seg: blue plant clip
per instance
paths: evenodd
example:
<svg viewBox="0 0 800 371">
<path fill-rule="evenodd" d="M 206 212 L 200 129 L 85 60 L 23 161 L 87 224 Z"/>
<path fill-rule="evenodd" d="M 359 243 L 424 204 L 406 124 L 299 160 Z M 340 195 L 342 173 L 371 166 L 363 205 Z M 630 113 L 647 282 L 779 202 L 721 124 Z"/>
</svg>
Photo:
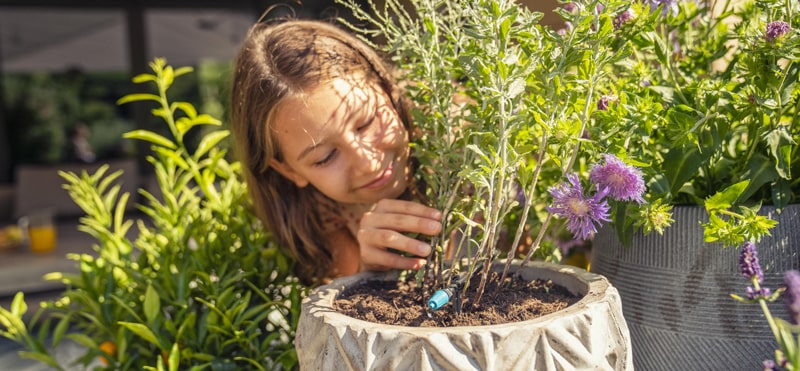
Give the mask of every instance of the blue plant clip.
<svg viewBox="0 0 800 371">
<path fill-rule="evenodd" d="M 436 310 L 442 307 L 448 303 L 453 293 L 452 288 L 447 288 L 445 289 L 441 289 L 436 291 L 428 301 L 428 305 L 431 310 Z"/>
</svg>

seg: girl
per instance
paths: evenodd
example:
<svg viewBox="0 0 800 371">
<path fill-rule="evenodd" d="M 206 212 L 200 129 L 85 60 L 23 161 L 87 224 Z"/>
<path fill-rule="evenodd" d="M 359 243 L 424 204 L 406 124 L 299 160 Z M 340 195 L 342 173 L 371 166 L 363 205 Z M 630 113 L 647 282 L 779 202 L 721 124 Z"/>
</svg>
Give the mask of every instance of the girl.
<svg viewBox="0 0 800 371">
<path fill-rule="evenodd" d="M 257 213 L 272 233 L 297 261 L 297 275 L 307 284 L 318 283 L 334 277 L 353 274 L 361 270 L 420 269 L 432 248 L 424 242 L 405 236 L 405 232 L 433 235 L 441 231 L 441 212 L 413 201 L 412 170 L 409 148 L 410 120 L 400 90 L 393 81 L 390 71 L 375 51 L 349 33 L 319 21 L 291 20 L 276 24 L 257 23 L 250 31 L 238 55 L 233 82 L 231 112 L 232 131 Z"/>
</svg>

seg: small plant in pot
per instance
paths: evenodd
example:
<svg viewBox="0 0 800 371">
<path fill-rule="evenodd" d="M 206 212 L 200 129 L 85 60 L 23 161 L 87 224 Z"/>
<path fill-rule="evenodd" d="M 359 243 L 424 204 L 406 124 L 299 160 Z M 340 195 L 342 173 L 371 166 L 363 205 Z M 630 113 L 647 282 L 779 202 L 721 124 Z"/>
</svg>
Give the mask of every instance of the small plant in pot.
<svg viewBox="0 0 800 371">
<path fill-rule="evenodd" d="M 19 292 L 8 309 L 0 307 L 0 335 L 20 343 L 26 350 L 19 355 L 42 362 L 56 370 L 72 369 L 80 364 L 85 368 L 123 370 L 177 370 L 294 369 L 297 365 L 292 340 L 302 297 L 306 290 L 293 275 L 291 259 L 283 255 L 253 213 L 238 162 L 229 162 L 220 145 L 228 135 L 228 130 L 208 130 L 194 149 L 185 142 L 187 132 L 204 127 L 218 128 L 219 120 L 197 112 L 192 103 L 168 100 L 167 92 L 176 79 L 192 71 L 189 67 L 174 69 L 161 58 L 150 63 L 153 73 L 136 76 L 133 82 L 155 84 L 156 93 L 130 94 L 119 102 L 157 103 L 152 112 L 164 120 L 169 136 L 139 129 L 125 136 L 149 142 L 153 153 L 148 159 L 154 168 L 158 190 L 142 189 L 141 215 L 125 216 L 129 194 L 119 194 L 118 173 L 109 174 L 106 167 L 93 174 L 63 173 L 70 196 L 85 212 L 78 228 L 96 238 L 95 253 L 70 256 L 80 268 L 78 274 L 52 273 L 46 279 L 61 281 L 68 286 L 59 299 L 45 303 L 33 316 L 26 315 L 29 307 Z M 86 350 L 75 359 L 58 358 L 58 348 L 68 339 Z M 135 222 L 138 231 L 133 239 L 130 232 Z"/>
<path fill-rule="evenodd" d="M 395 1 L 387 1 L 385 7 L 365 10 L 353 2 L 347 4 L 361 22 L 348 25 L 366 40 L 384 40 L 371 45 L 391 55 L 411 103 L 416 137 L 410 148 L 417 162 L 416 175 L 427 202 L 444 213 L 444 230 L 430 241 L 435 250 L 422 270 L 407 273 L 400 282 L 413 282 L 409 302 L 401 300 L 402 290 L 393 290 L 388 305 L 417 307 L 418 316 L 436 323 L 433 328 L 397 326 L 404 318 L 388 318 L 384 327 L 342 315 L 333 303 L 359 290 L 358 286 L 377 284 L 368 273 L 337 280 L 314 291 L 304 305 L 296 341 L 301 365 L 310 368 L 512 369 L 533 367 L 539 369 L 580 368 L 623 369 L 631 367 L 630 343 L 615 290 L 602 276 L 545 261 L 559 260 L 559 241 L 591 238 L 602 222 L 610 221 L 610 203 L 641 203 L 645 188 L 641 172 L 607 150 L 625 147 L 602 147 L 589 133 L 617 130 L 616 123 L 594 119 L 603 93 L 596 88 L 610 84 L 608 71 L 629 56 L 628 45 L 614 37 L 614 16 L 629 2 L 577 2 L 573 11 L 558 11 L 573 27 L 562 32 L 539 25 L 541 15 L 510 1 L 419 1 L 410 9 Z M 546 316 L 515 323 L 441 327 L 473 313 L 485 302 L 520 292 L 512 282 L 537 280 L 550 281 L 575 296 L 574 304 Z M 593 182 L 584 181 L 592 171 Z"/>
<path fill-rule="evenodd" d="M 800 132 L 800 87 L 798 83 L 800 34 L 797 30 L 800 3 L 788 1 L 654 1 L 632 3 L 615 18 L 615 37 L 632 48 L 631 57 L 613 66 L 610 83 L 599 88 L 609 99 L 605 110 L 596 112 L 595 120 L 617 122 L 618 128 L 637 127 L 633 135 L 625 135 L 624 149 L 629 162 L 640 165 L 647 187 L 644 205 L 612 204 L 613 226 L 600 231 L 593 242 L 592 271 L 606 276 L 620 291 L 634 346 L 634 365 L 648 369 L 704 368 L 708 369 L 759 368 L 763 359 L 771 358 L 777 345 L 760 309 L 730 300 L 728 293 L 747 282 L 740 275 L 737 249 L 755 242 L 765 269 L 764 287 L 778 288 L 784 271 L 798 269 L 797 221 L 800 216 L 799 146 Z M 618 146 L 618 131 L 590 133 L 602 146 Z M 668 351 L 681 346 L 686 352 Z M 712 357 L 708 354 L 726 354 L 722 357 Z"/>
</svg>

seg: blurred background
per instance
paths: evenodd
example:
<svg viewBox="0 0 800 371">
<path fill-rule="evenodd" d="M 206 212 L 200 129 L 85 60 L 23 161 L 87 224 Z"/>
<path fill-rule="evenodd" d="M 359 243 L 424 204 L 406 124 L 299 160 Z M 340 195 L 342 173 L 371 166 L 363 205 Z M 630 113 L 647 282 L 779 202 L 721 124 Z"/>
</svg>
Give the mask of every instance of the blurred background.
<svg viewBox="0 0 800 371">
<path fill-rule="evenodd" d="M 194 103 L 203 111 L 224 120 L 227 86 L 231 65 L 238 47 L 249 27 L 263 15 L 269 17 L 294 16 L 300 18 L 332 19 L 349 15 L 332 0 L 191 0 L 0 0 L 0 222 L 19 217 L 21 212 L 15 208 L 14 186 L 21 166 L 39 166 L 102 161 L 124 158 L 136 159 L 140 173 L 150 168 L 137 154 L 147 152 L 139 144 L 123 140 L 120 134 L 135 128 L 159 129 L 162 125 L 155 122 L 145 104 L 116 106 L 116 100 L 129 93 L 150 87 L 132 85 L 130 77 L 149 71 L 148 64 L 154 57 L 163 57 L 173 66 L 193 66 L 196 72 L 178 81 L 172 92 L 177 98 Z M 523 4 L 546 13 L 545 23 L 553 21 L 556 0 L 526 0 Z"/>
</svg>

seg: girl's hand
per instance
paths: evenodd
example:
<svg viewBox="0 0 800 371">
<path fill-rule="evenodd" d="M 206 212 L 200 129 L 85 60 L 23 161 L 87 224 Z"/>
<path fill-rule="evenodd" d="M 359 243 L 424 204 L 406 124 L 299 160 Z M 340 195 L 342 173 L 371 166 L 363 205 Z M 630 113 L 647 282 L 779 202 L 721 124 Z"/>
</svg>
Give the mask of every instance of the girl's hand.
<svg viewBox="0 0 800 371">
<path fill-rule="evenodd" d="M 426 260 L 419 258 L 402 256 L 386 250 L 389 248 L 426 258 L 431 252 L 431 246 L 421 241 L 405 236 L 403 232 L 418 233 L 428 235 L 435 235 L 442 230 L 441 219 L 443 215 L 440 211 L 415 202 L 391 199 L 385 199 L 378 202 L 373 210 L 363 214 L 357 235 L 360 250 L 362 270 L 419 269 L 425 264 Z"/>
</svg>

